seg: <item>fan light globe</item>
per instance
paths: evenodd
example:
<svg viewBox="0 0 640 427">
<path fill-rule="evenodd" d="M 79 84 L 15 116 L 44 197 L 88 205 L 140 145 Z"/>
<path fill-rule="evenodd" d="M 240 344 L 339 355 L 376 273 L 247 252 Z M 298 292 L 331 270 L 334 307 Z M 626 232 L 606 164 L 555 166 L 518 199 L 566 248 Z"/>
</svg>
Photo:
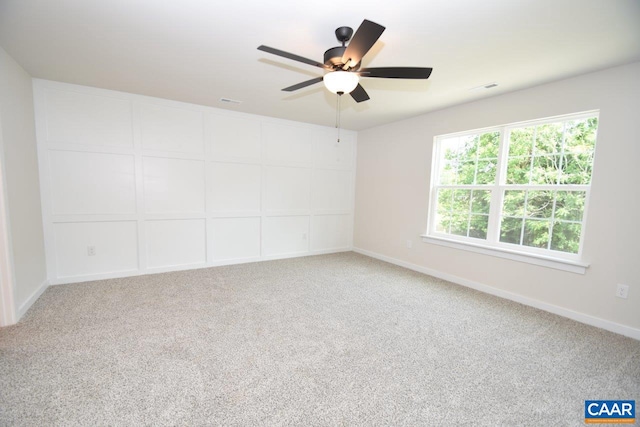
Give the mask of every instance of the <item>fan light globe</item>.
<svg viewBox="0 0 640 427">
<path fill-rule="evenodd" d="M 325 86 L 330 92 L 338 94 L 339 93 L 350 93 L 355 89 L 359 82 L 359 77 L 357 73 L 342 71 L 333 71 L 325 74 L 323 81 Z"/>
</svg>

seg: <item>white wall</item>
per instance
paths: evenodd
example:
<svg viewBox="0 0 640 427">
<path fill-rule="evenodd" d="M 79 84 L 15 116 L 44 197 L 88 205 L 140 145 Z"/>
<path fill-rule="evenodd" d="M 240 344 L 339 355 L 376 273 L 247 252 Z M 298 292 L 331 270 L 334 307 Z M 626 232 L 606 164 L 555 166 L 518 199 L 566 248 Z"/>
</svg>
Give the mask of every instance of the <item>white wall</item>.
<svg viewBox="0 0 640 427">
<path fill-rule="evenodd" d="M 4 216 L 8 227 L 8 247 L 10 267 L 12 271 L 13 301 L 18 319 L 47 287 L 46 277 L 42 219 L 41 215 L 37 157 L 35 133 L 32 82 L 30 75 L 15 62 L 4 50 L 0 47 L 0 105 L 1 139 L 0 158 L 2 162 L 0 168 L 6 200 Z"/>
<path fill-rule="evenodd" d="M 352 247 L 353 198 L 356 134 L 344 131 L 339 145 L 333 129 L 123 93 L 34 79 L 37 128 L 48 273 L 52 283 L 65 283 L 98 278 L 122 276 L 347 250 Z M 95 255 L 89 255 L 88 247 L 95 247 Z"/>
<path fill-rule="evenodd" d="M 358 139 L 354 247 L 367 253 L 550 310 L 590 323 L 640 338 L 640 228 L 637 223 L 640 210 L 638 167 L 640 156 L 640 62 L 614 68 L 442 110 L 404 121 L 359 132 Z M 426 232 L 433 140 L 435 135 L 596 109 L 601 110 L 591 196 L 587 219 L 584 258 L 591 264 L 584 275 L 561 271 L 471 252 L 424 243 L 418 236 Z M 625 300 L 614 297 L 617 282 L 630 285 L 629 297 Z M 406 240 L 413 240 L 413 248 L 406 248 Z"/>
</svg>

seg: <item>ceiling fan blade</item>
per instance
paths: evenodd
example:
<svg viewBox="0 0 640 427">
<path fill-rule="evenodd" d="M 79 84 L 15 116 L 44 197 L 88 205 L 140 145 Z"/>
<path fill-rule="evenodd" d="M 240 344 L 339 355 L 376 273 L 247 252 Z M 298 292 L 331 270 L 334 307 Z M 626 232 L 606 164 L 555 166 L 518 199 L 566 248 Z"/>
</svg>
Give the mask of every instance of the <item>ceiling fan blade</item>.
<svg viewBox="0 0 640 427">
<path fill-rule="evenodd" d="M 276 55 L 289 59 L 325 69 L 330 68 L 325 65 L 316 61 L 306 58 L 287 52 L 277 49 L 262 45 L 258 47 L 258 51 L 259 50 Z"/>
<path fill-rule="evenodd" d="M 359 84 L 356 87 L 350 94 L 355 101 L 359 103 L 365 101 L 369 100 L 370 98 L 369 96 L 363 87 Z"/>
<path fill-rule="evenodd" d="M 290 92 L 321 82 L 323 79 L 323 77 L 318 77 L 313 79 L 299 83 L 283 89 L 281 90 L 284 91 Z"/>
<path fill-rule="evenodd" d="M 427 79 L 431 74 L 433 68 L 407 67 L 382 67 L 378 68 L 364 68 L 359 70 L 358 73 L 362 75 L 362 77 L 387 78 L 414 79 Z"/>
<path fill-rule="evenodd" d="M 362 58 L 371 48 L 373 46 L 384 31 L 385 27 L 365 19 L 355 33 L 343 55 L 342 62 L 347 68 L 353 68 L 360 62 Z"/>
</svg>

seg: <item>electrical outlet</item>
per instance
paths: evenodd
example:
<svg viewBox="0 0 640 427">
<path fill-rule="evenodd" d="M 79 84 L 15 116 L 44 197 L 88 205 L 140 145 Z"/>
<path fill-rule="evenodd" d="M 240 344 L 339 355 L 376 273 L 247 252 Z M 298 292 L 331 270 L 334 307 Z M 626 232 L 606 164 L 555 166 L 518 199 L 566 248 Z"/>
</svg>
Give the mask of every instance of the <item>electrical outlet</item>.
<svg viewBox="0 0 640 427">
<path fill-rule="evenodd" d="M 87 255 L 90 256 L 95 256 L 96 254 L 96 250 L 95 246 L 88 246 L 87 249 Z"/>
<path fill-rule="evenodd" d="M 307 238 L 307 233 L 303 233 L 302 236 L 302 240 L 306 240 Z"/>
<path fill-rule="evenodd" d="M 623 298 L 621 299 L 625 299 L 628 297 L 629 287 L 628 285 L 620 284 L 618 284 L 616 290 L 616 297 Z"/>
<path fill-rule="evenodd" d="M 411 249 L 413 245 L 413 241 L 411 240 L 407 240 L 406 243 L 406 247 L 410 249 Z"/>
</svg>

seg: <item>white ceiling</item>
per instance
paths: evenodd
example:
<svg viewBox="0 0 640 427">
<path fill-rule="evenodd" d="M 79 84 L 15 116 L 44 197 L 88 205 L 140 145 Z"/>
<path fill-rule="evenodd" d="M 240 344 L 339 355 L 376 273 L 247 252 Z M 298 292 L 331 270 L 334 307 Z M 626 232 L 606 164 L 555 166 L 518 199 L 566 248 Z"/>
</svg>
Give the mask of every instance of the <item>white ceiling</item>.
<svg viewBox="0 0 640 427">
<path fill-rule="evenodd" d="M 173 1 L 151 0 L 0 0 L 0 45 L 34 77 L 122 91 L 330 126 L 335 124 L 335 96 L 318 84 L 290 94 L 279 89 L 321 75 L 320 69 L 256 50 L 260 43 L 322 62 L 323 51 L 338 44 L 333 31 L 341 25 L 356 29 L 365 17 L 388 28 L 363 60 L 363 67 L 416 66 L 435 68 L 429 81 L 363 78 L 362 83 L 372 99 L 357 105 L 349 96 L 342 97 L 342 127 L 357 131 L 453 105 L 595 70 L 640 60 L 640 0 L 389 0 L 385 2 L 332 0 L 309 2 L 298 0 L 187 0 Z M 490 90 L 468 90 L 495 81 L 499 86 Z M 239 105 L 222 104 L 220 97 L 244 101 Z"/>
</svg>

